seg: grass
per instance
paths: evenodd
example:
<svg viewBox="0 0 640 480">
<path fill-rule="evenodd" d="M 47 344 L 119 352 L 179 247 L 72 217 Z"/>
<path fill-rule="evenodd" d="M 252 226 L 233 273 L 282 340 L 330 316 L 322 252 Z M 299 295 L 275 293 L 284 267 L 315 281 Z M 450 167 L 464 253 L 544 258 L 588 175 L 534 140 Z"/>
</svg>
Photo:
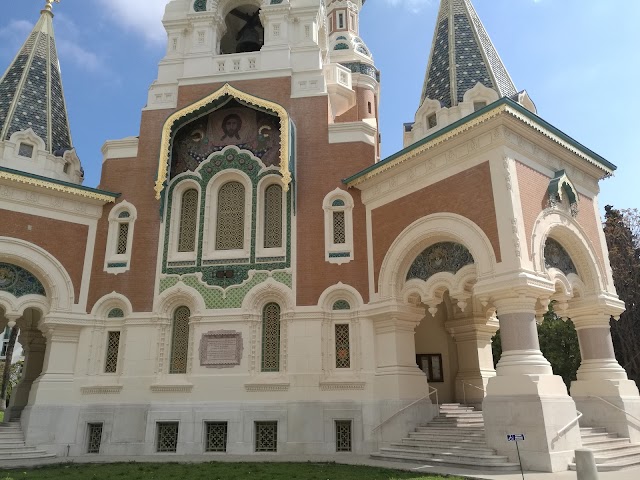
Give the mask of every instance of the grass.
<svg viewBox="0 0 640 480">
<path fill-rule="evenodd" d="M 96 464 L 80 465 L 76 464 L 51 466 L 28 470 L 0 470 L 0 480 L 52 480 L 56 479 L 73 480 L 234 480 L 398 480 L 406 479 L 423 480 L 440 480 L 446 478 L 453 480 L 463 480 L 458 477 L 424 476 L 424 474 L 370 467 L 343 465 L 328 463 L 221 463 L 189 464 L 167 463 L 160 464 L 140 463 L 124 463 L 120 464 Z"/>
<path fill-rule="evenodd" d="M 0 411 L 0 423 L 2 423 L 4 419 L 4 412 L 2 411 Z"/>
</svg>

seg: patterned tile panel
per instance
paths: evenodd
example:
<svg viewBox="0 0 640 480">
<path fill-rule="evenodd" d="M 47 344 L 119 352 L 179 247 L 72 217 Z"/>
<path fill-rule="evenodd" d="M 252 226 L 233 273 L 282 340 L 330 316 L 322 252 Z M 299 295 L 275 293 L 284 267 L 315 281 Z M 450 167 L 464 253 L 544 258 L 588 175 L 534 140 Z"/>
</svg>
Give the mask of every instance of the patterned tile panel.
<svg viewBox="0 0 640 480">
<path fill-rule="evenodd" d="M 174 286 L 181 280 L 186 285 L 195 289 L 201 294 L 207 309 L 215 309 L 238 308 L 242 307 L 242 302 L 247 293 L 255 286 L 267 280 L 270 275 L 266 272 L 256 272 L 244 285 L 228 287 L 224 292 L 217 288 L 213 288 L 200 281 L 196 275 L 187 275 L 180 277 L 175 276 L 164 278 L 160 280 L 160 293 Z M 291 288 L 292 286 L 292 274 L 282 271 L 277 271 L 272 274 L 273 279 Z"/>
<path fill-rule="evenodd" d="M 449 19 L 446 18 L 438 23 L 436 37 L 431 56 L 423 93 L 423 99 L 428 98 L 440 101 L 443 106 L 450 107 L 452 104 L 451 97 L 449 49 Z"/>
<path fill-rule="evenodd" d="M 466 15 L 455 15 L 454 19 L 456 44 L 455 49 L 457 93 L 457 101 L 462 103 L 464 93 L 475 86 L 479 82 L 489 88 L 495 88 L 484 61 L 483 56 L 472 29 L 470 20 Z"/>
</svg>

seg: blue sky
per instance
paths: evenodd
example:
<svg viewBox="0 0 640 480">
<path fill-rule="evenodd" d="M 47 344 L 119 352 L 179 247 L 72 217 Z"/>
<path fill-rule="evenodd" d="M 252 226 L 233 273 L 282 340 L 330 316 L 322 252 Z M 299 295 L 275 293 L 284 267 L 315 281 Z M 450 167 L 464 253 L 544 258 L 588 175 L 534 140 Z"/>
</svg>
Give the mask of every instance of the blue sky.
<svg viewBox="0 0 640 480">
<path fill-rule="evenodd" d="M 474 4 L 517 87 L 528 91 L 544 119 L 617 165 L 619 169 L 614 178 L 603 181 L 600 205 L 612 204 L 618 208 L 640 207 L 639 180 L 640 97 L 636 88 L 640 72 L 640 29 L 636 26 L 640 13 L 640 1 L 633 0 L 474 0 Z M 100 149 L 104 141 L 138 134 L 141 109 L 146 101 L 147 89 L 157 74 L 157 62 L 163 57 L 165 37 L 160 21 L 166 0 L 63 0 L 54 6 L 56 14 L 54 22 L 74 143 L 86 171 L 86 186 L 98 186 L 101 160 Z M 438 7 L 438 0 L 368 0 L 361 15 L 361 35 L 371 50 L 382 75 L 381 124 L 384 157 L 402 148 L 402 123 L 412 121 L 418 104 Z M 5 3 L 0 21 L 0 71 L 4 72 L 38 17 L 45 0 L 13 0 Z"/>
</svg>

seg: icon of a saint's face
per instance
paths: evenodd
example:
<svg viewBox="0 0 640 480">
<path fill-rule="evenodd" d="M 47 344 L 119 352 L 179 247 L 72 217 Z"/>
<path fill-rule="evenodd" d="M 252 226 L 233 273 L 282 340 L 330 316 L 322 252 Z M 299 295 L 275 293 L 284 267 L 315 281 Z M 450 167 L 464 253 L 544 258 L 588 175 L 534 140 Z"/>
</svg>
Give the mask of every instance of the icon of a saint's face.
<svg viewBox="0 0 640 480">
<path fill-rule="evenodd" d="M 242 127 L 242 120 L 239 115 L 235 114 L 230 114 L 225 117 L 222 122 L 222 129 L 224 133 L 220 140 L 223 141 L 227 139 L 235 139 L 240 140 L 240 136 L 239 133 Z"/>
</svg>

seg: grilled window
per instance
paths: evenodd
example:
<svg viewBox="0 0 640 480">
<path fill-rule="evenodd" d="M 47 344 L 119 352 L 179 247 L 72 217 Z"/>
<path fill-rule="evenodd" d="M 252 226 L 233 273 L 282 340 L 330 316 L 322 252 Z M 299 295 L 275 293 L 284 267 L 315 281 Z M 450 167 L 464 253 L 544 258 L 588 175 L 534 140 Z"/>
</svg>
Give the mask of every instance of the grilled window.
<svg viewBox="0 0 640 480">
<path fill-rule="evenodd" d="M 105 373 L 116 373 L 117 371 L 118 356 L 120 339 L 120 331 L 112 331 L 108 332 L 105 364 Z"/>
<path fill-rule="evenodd" d="M 343 211 L 337 211 L 333 213 L 333 244 L 346 244 L 346 235 L 345 212 Z"/>
<path fill-rule="evenodd" d="M 350 368 L 350 341 L 349 324 L 335 324 L 335 348 L 336 368 Z"/>
<path fill-rule="evenodd" d="M 103 423 L 89 423 L 88 426 L 88 436 L 87 453 L 92 454 L 98 454 L 100 450 L 102 435 L 103 427 Z"/>
<path fill-rule="evenodd" d="M 280 306 L 275 303 L 270 303 L 265 306 L 263 310 L 262 354 L 261 370 L 264 372 L 278 372 L 280 368 Z"/>
<path fill-rule="evenodd" d="M 195 250 L 198 216 L 198 191 L 195 189 L 188 189 L 182 196 L 178 244 L 178 252 L 191 252 Z"/>
<path fill-rule="evenodd" d="M 352 452 L 352 420 L 335 420 L 336 442 L 336 452 Z"/>
<path fill-rule="evenodd" d="M 277 452 L 277 422 L 255 422 L 255 452 Z"/>
<path fill-rule="evenodd" d="M 177 447 L 179 426 L 178 422 L 157 422 L 157 428 L 156 451 L 161 453 L 164 452 L 177 452 Z"/>
<path fill-rule="evenodd" d="M 221 187 L 218 194 L 218 205 L 216 235 L 216 250 L 231 250 L 244 248 L 245 216 L 245 187 L 239 182 L 228 182 Z"/>
<path fill-rule="evenodd" d="M 264 248 L 278 248 L 282 247 L 282 186 L 274 184 L 266 188 L 265 193 L 264 226 Z"/>
<path fill-rule="evenodd" d="M 228 431 L 227 426 L 227 422 L 206 422 L 206 446 L 205 450 L 208 452 L 226 452 Z"/>
<path fill-rule="evenodd" d="M 129 223 L 120 223 L 119 226 L 118 234 L 117 249 L 116 254 L 127 254 L 128 241 L 129 227 Z"/>
<path fill-rule="evenodd" d="M 187 370 L 188 347 L 189 337 L 189 326 L 190 310 L 186 307 L 179 307 L 174 313 L 172 337 L 171 355 L 169 373 L 172 374 L 184 374 Z"/>
</svg>

